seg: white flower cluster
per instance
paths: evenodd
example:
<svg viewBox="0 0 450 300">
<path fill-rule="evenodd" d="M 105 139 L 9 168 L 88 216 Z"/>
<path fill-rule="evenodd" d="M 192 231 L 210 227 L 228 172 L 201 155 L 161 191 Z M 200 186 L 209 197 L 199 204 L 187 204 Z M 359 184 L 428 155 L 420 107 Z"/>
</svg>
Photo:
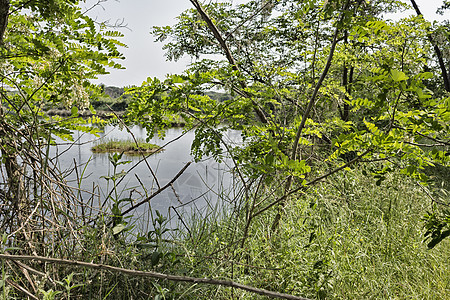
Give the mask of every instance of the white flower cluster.
<svg viewBox="0 0 450 300">
<path fill-rule="evenodd" d="M 44 72 L 49 70 L 56 69 L 55 60 L 43 60 L 33 66 L 34 72 L 32 87 L 35 89 L 41 89 L 45 83 L 58 88 L 56 90 L 63 91 L 56 95 L 65 107 L 69 108 L 76 104 L 81 109 L 88 108 L 90 103 L 89 99 L 89 95 L 79 78 L 83 78 L 83 70 L 81 69 L 77 70 L 71 80 L 60 79 L 53 82 L 45 82 L 45 76 L 43 77 Z M 53 48 L 51 55 L 55 57 L 61 56 L 61 53 L 57 50 Z"/>
<path fill-rule="evenodd" d="M 72 103 L 76 101 L 78 105 L 78 107 L 82 109 L 85 108 L 89 107 L 89 95 L 86 90 L 82 85 L 77 82 L 71 87 L 72 93 L 68 96 L 72 96 Z"/>
<path fill-rule="evenodd" d="M 450 60 L 450 47 L 446 47 L 448 48 L 444 48 L 442 51 L 443 58 L 447 60 Z"/>
<path fill-rule="evenodd" d="M 448 37 L 441 32 L 434 34 L 434 36 L 435 42 L 438 44 L 441 49 L 441 52 L 444 59 L 449 60 L 450 60 L 450 47 L 445 45 L 448 45 Z"/>
<path fill-rule="evenodd" d="M 33 80 L 33 88 L 36 89 L 40 89 L 45 82 L 45 80 L 42 76 L 41 74 L 50 68 L 50 63 L 47 61 L 40 61 L 35 63 L 33 66 L 33 71 L 34 76 L 32 76 Z"/>
<path fill-rule="evenodd" d="M 62 55 L 58 49 L 54 48 L 53 47 L 50 51 L 49 55 L 51 59 L 56 60 L 63 56 Z"/>
<path fill-rule="evenodd" d="M 33 89 L 35 89 L 36 90 L 41 88 L 44 83 L 44 82 L 43 78 L 39 76 L 35 76 L 33 80 Z"/>
<path fill-rule="evenodd" d="M 7 60 L 0 60 L 0 69 L 1 75 L 7 77 L 11 75 L 14 71 L 13 65 Z"/>
</svg>

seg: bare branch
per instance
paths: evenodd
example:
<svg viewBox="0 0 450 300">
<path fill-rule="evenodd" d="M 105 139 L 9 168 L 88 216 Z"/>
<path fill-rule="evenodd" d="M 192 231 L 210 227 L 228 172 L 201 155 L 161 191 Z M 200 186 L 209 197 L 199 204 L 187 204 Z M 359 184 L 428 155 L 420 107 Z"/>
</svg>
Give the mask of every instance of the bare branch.
<svg viewBox="0 0 450 300">
<path fill-rule="evenodd" d="M 415 183 L 425 192 L 425 193 L 434 203 L 445 206 L 450 207 L 450 204 L 446 203 L 445 203 L 434 198 L 431 194 L 428 189 L 423 186 L 423 185 L 418 182 Z"/>
<path fill-rule="evenodd" d="M 208 27 L 211 31 L 223 50 L 228 61 L 232 66 L 233 69 L 240 72 L 240 70 L 229 48 L 221 34 L 216 26 L 197 0 L 190 0 L 190 1 L 207 24 Z M 243 80 L 239 80 L 239 83 L 244 91 L 243 91 L 247 98 L 248 98 L 251 99 L 252 104 L 257 115 L 261 122 L 268 123 L 267 117 L 262 109 L 258 105 L 251 97 L 249 93 L 245 91 L 247 87 L 247 83 Z"/>
<path fill-rule="evenodd" d="M 188 162 L 176 175 L 171 181 L 166 184 L 166 185 L 159 189 L 151 195 L 138 203 L 130 207 L 126 210 L 120 214 L 121 216 L 125 215 L 131 211 L 142 205 L 146 203 L 156 196 L 169 187 L 180 177 L 189 166 L 192 162 Z"/>
<path fill-rule="evenodd" d="M 429 41 L 433 47 L 435 52 L 438 59 L 438 62 L 441 69 L 442 74 L 442 78 L 444 82 L 445 91 L 450 92 L 450 84 L 449 75 L 446 68 L 441 51 L 433 37 L 432 34 L 428 33 L 427 36 Z M 411 0 L 412 5 L 414 8 L 418 16 L 423 16 L 415 0 Z"/>
<path fill-rule="evenodd" d="M 10 285 L 14 287 L 16 289 L 26 294 L 29 298 L 33 299 L 38 300 L 39 298 L 35 296 L 30 292 L 26 289 L 15 282 L 9 279 L 6 279 L 6 282 Z"/>
<path fill-rule="evenodd" d="M 297 156 L 298 144 L 307 119 L 314 105 L 320 88 L 328 73 L 329 69 L 330 69 L 336 46 L 339 40 L 338 37 L 340 31 L 338 23 L 334 33 L 333 40 L 331 45 L 330 50 L 326 64 L 318 81 L 316 85 L 310 100 L 306 108 L 302 118 L 301 122 L 297 131 L 291 155 L 291 160 L 296 160 Z M 343 12 L 341 12 L 341 21 L 345 11 L 347 11 L 349 4 L 349 0 L 343 8 Z"/>
<path fill-rule="evenodd" d="M 304 128 L 308 117 L 315 104 L 318 93 L 320 88 L 328 73 L 329 69 L 330 69 L 336 46 L 340 39 L 339 40 L 338 36 L 340 32 L 339 24 L 344 16 L 344 12 L 346 12 L 349 6 L 349 1 L 347 1 L 343 8 L 343 11 L 341 12 L 340 19 L 336 25 L 336 28 L 333 36 L 333 40 L 331 44 L 330 50 L 326 64 L 318 81 L 315 86 L 313 93 L 309 102 L 304 112 L 298 129 L 297 130 L 292 150 L 290 157 L 291 160 L 297 160 L 297 155 L 299 143 Z M 278 228 L 279 221 L 281 217 L 281 211 L 278 211 L 272 224 L 272 231 Z M 289 194 L 288 192 L 292 185 L 293 177 L 289 175 L 285 188 L 285 195 Z M 276 200 L 282 207 L 287 199 L 287 195 L 282 201 Z M 274 205 L 274 203 L 271 203 L 270 207 Z"/>
<path fill-rule="evenodd" d="M 225 37 L 225 41 L 229 39 L 228 38 L 232 37 L 233 34 L 241 27 L 247 22 L 254 18 L 256 16 L 267 7 L 272 3 L 272 0 L 268 0 L 253 14 L 247 18 L 245 19 L 234 28 L 231 32 L 227 33 L 227 36 Z"/>
<path fill-rule="evenodd" d="M 165 274 L 156 272 L 135 270 L 116 267 L 108 265 L 90 263 L 81 261 L 52 258 L 39 256 L 19 255 L 0 254 L 1 259 L 16 261 L 33 261 L 33 260 L 52 263 L 69 265 L 93 269 L 102 270 L 125 274 L 133 276 L 139 276 L 143 277 L 163 279 L 172 281 L 197 283 L 215 285 L 230 287 L 273 298 L 299 300 L 309 300 L 309 299 L 292 295 L 270 291 L 269 290 L 261 289 L 238 283 L 230 280 L 221 280 L 174 275 Z"/>
<path fill-rule="evenodd" d="M 369 149 L 364 152 L 352 160 L 345 164 L 323 175 L 318 177 L 307 183 L 303 186 L 301 186 L 286 193 L 282 196 L 268 205 L 264 208 L 254 214 L 253 217 L 255 217 L 260 214 L 277 204 L 279 204 L 284 203 L 289 196 L 298 192 L 302 192 L 303 193 L 311 186 L 319 182 L 333 174 L 338 172 L 358 161 L 363 157 L 372 151 L 372 149 Z"/>
</svg>

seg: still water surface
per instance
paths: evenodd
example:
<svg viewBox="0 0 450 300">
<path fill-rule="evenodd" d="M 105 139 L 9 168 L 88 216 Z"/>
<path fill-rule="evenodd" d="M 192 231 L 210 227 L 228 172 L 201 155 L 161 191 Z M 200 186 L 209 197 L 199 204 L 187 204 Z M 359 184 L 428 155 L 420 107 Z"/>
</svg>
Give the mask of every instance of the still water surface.
<svg viewBox="0 0 450 300">
<path fill-rule="evenodd" d="M 233 200 L 238 184 L 237 180 L 229 171 L 232 166 L 230 161 L 218 163 L 211 159 L 208 159 L 197 163 L 193 162 L 186 170 L 173 184 L 173 188 L 169 188 L 151 200 L 150 205 L 143 205 L 134 212 L 138 225 L 148 229 L 151 218 L 151 212 L 157 210 L 171 218 L 176 215 L 173 207 L 178 207 L 177 212 L 184 216 L 194 213 L 204 213 L 215 206 L 218 198 L 217 194 L 226 194 Z M 61 170 L 73 170 L 76 165 L 79 174 L 84 173 L 81 188 L 86 191 L 93 192 L 93 186 L 99 186 L 95 190 L 97 204 L 106 198 L 113 185 L 101 176 L 112 175 L 113 169 L 108 158 L 108 154 L 102 153 L 92 153 L 91 148 L 98 138 L 91 134 L 75 133 L 76 142 L 72 147 L 62 141 L 59 146 L 52 149 L 53 157 L 58 156 L 58 162 Z M 167 130 L 165 139 L 153 138 L 150 142 L 164 147 L 164 151 L 149 156 L 147 160 L 158 180 L 161 187 L 167 184 L 183 167 L 187 163 L 193 161 L 190 151 L 191 144 L 195 134 L 192 130 L 183 134 L 183 128 L 172 128 Z M 117 188 L 121 193 L 120 198 L 131 198 L 138 202 L 143 199 L 138 195 L 149 195 L 158 189 L 156 182 L 146 163 L 142 160 L 142 156 L 130 156 L 123 154 L 123 160 L 131 160 L 129 164 L 119 166 L 117 172 L 124 171 L 128 173 Z M 132 139 L 131 134 L 127 130 L 107 125 L 99 137 L 113 139 Z M 136 126 L 130 129 L 135 138 L 146 139 L 146 130 Z M 228 131 L 225 138 L 232 142 L 240 142 L 240 131 Z M 73 172 L 67 177 L 72 186 L 76 186 L 77 173 Z M 82 192 L 82 197 L 87 200 L 92 197 L 89 192 Z M 176 221 L 172 220 L 171 225 L 175 226 Z"/>
</svg>

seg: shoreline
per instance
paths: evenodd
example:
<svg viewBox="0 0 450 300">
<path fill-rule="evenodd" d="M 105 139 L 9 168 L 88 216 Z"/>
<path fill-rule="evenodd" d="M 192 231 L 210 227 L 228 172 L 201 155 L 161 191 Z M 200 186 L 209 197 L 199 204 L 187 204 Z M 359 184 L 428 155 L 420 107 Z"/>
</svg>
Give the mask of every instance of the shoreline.
<svg viewBox="0 0 450 300">
<path fill-rule="evenodd" d="M 114 111 L 114 113 L 110 111 L 99 110 L 94 114 L 89 110 L 78 111 L 78 115 L 83 118 L 89 118 L 94 116 L 99 117 L 99 118 L 108 120 L 113 118 L 117 115 L 118 117 L 122 117 L 125 115 L 125 111 Z M 70 110 L 62 109 L 52 109 L 44 112 L 49 116 L 55 116 L 68 117 L 72 116 L 72 112 Z M 171 122 L 169 127 L 185 127 L 185 122 Z"/>
</svg>

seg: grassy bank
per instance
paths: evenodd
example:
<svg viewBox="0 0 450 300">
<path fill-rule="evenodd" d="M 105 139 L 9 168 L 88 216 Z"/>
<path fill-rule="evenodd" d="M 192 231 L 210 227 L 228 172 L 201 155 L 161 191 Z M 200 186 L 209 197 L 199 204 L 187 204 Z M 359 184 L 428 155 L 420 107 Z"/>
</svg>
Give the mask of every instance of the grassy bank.
<svg viewBox="0 0 450 300">
<path fill-rule="evenodd" d="M 245 236 L 247 210 L 245 201 L 223 194 L 218 204 L 209 202 L 201 212 L 194 209 L 194 214 L 176 214 L 180 230 L 169 230 L 165 217 L 151 210 L 152 201 L 148 201 L 147 211 L 122 216 L 121 211 L 143 199 L 134 195 L 133 186 L 117 192 L 113 189 L 110 194 L 111 208 L 102 210 L 90 223 L 90 214 L 82 212 L 82 216 L 70 226 L 76 226 L 77 242 L 71 247 L 58 245 L 64 242 L 71 246 L 72 239 L 58 238 L 57 243 L 35 244 L 49 253 L 48 257 L 61 257 L 108 266 L 182 276 L 232 281 L 263 289 L 314 299 L 450 299 L 450 239 L 445 240 L 430 251 L 423 241 L 423 224 L 421 220 L 425 211 L 431 210 L 431 202 L 425 191 L 414 182 L 398 173 L 392 173 L 379 185 L 361 166 L 331 177 L 302 194 L 292 195 L 283 210 L 280 226 L 275 231 L 270 228 L 277 209 L 269 209 L 253 219 Z M 73 265 L 44 265 L 34 262 L 30 267 L 47 270 L 52 280 L 41 277 L 36 282 L 40 290 L 39 295 L 57 293 L 44 299 L 109 299 L 268 299 L 263 296 L 227 287 L 141 277 L 130 273 L 126 275 L 108 270 L 96 270 Z M 259 184 L 258 190 L 252 189 L 249 200 L 260 202 L 262 207 L 282 194 L 282 184 L 276 180 Z M 23 285 L 32 288 L 18 270 L 12 265 L 3 270 L 3 278 L 15 276 L 22 278 Z M 21 299 L 22 293 L 4 285 L 0 291 L 5 299 Z M 152 222 L 146 231 L 139 229 L 138 222 Z M 71 232 L 69 226 L 60 229 L 65 235 Z M 148 213 L 149 221 L 141 217 Z M 116 179 L 123 173 L 115 173 Z"/>
<path fill-rule="evenodd" d="M 272 231 L 270 227 L 275 212 L 268 212 L 254 220 L 244 245 L 240 240 L 245 226 L 242 215 L 229 215 L 218 221 L 215 216 L 207 221 L 197 219 L 186 240 L 186 251 L 179 269 L 193 270 L 191 275 L 203 277 L 226 278 L 261 288 L 317 299 L 450 299 L 450 241 L 446 240 L 432 250 L 428 250 L 423 240 L 423 229 L 421 221 L 424 211 L 430 210 L 430 199 L 417 184 L 399 174 L 392 174 L 379 187 L 373 178 L 363 175 L 361 170 L 355 169 L 343 174 L 339 174 L 302 196 L 293 197 L 289 202 L 277 231 Z M 250 293 L 223 288 L 197 287 L 185 298 L 198 299 L 265 299 Z M 176 287 L 170 295 L 179 295 Z M 273 190 L 267 188 L 266 194 Z"/>
<path fill-rule="evenodd" d="M 143 152 L 144 153 L 153 153 L 157 152 L 161 150 L 159 146 L 154 144 L 148 143 L 141 139 L 137 140 L 137 144 L 134 140 L 107 139 L 109 140 L 102 140 L 94 145 L 91 149 L 94 153 L 117 152 L 134 155 L 138 155 Z"/>
</svg>

